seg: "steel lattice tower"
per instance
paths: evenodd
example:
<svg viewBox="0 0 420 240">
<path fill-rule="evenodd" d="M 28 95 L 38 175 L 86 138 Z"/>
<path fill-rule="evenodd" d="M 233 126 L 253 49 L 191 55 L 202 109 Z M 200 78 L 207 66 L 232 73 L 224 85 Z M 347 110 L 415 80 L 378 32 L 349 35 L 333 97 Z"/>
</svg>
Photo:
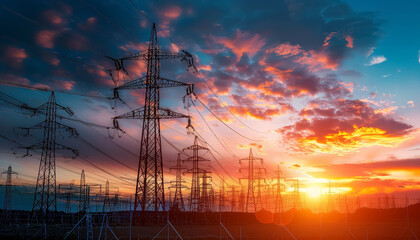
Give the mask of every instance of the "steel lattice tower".
<svg viewBox="0 0 420 240">
<path fill-rule="evenodd" d="M 15 174 L 18 176 L 18 173 L 13 171 L 11 166 L 9 166 L 7 171 L 0 173 L 3 174 L 7 174 L 6 181 L 4 197 L 4 201 L 3 208 L 4 211 L 8 211 L 11 210 L 12 206 L 12 175 Z"/>
<path fill-rule="evenodd" d="M 220 182 L 220 186 L 219 201 L 219 212 L 223 212 L 225 207 L 225 182 L 224 177 L 222 177 Z"/>
<path fill-rule="evenodd" d="M 143 119 L 140 148 L 139 162 L 136 186 L 134 209 L 135 211 L 140 206 L 141 210 L 152 210 L 157 211 L 161 210 L 165 211 L 164 180 L 160 129 L 160 119 L 185 118 L 190 118 L 187 116 L 173 111 L 169 109 L 160 107 L 160 88 L 183 86 L 192 86 L 188 84 L 160 77 L 160 60 L 167 59 L 181 59 L 187 61 L 188 66 L 193 66 L 193 62 L 191 54 L 182 50 L 177 53 L 171 52 L 167 50 L 160 49 L 158 40 L 156 27 L 154 22 L 147 51 L 137 53 L 118 59 L 114 59 L 116 66 L 120 66 L 125 72 L 123 62 L 127 60 L 132 60 L 143 61 L 147 63 L 147 72 L 146 76 L 140 78 L 122 85 L 114 89 L 115 96 L 118 96 L 117 90 L 136 89 L 145 89 L 145 106 L 114 118 L 114 125 L 118 126 L 117 119 Z"/>
<path fill-rule="evenodd" d="M 296 178 L 296 181 L 294 185 L 294 192 L 293 196 L 294 196 L 293 208 L 296 209 L 301 209 L 302 207 L 302 203 L 300 193 L 300 185 L 299 180 L 300 179 Z"/>
<path fill-rule="evenodd" d="M 63 187 L 65 190 L 66 202 L 65 209 L 65 213 L 71 213 L 71 199 L 73 194 L 74 184 L 70 183 L 72 184 L 67 185 Z M 61 188 L 61 186 L 58 187 Z"/>
<path fill-rule="evenodd" d="M 201 182 L 200 187 L 201 190 L 200 195 L 200 209 L 203 211 L 211 211 L 212 205 L 212 190 L 211 179 L 212 179 L 210 175 L 207 175 L 212 172 L 203 169 L 201 174 L 198 175 L 200 175 L 199 179 L 200 178 L 199 182 Z"/>
<path fill-rule="evenodd" d="M 231 186 L 231 190 L 227 192 L 230 193 L 231 193 L 231 200 L 230 198 L 231 202 L 230 207 L 231 207 L 230 211 L 233 212 L 235 212 L 237 209 L 237 195 L 240 193 L 238 192 L 240 191 L 236 190 L 236 186 Z"/>
<path fill-rule="evenodd" d="M 247 174 L 248 174 L 246 178 L 248 182 L 247 196 L 246 199 L 245 208 L 245 212 L 249 212 L 249 211 L 253 212 L 257 211 L 257 206 L 255 194 L 255 185 L 254 187 L 255 181 L 255 175 L 254 171 L 255 166 L 255 162 L 258 161 L 262 162 L 262 158 L 256 158 L 254 157 L 252 152 L 252 148 L 250 148 L 249 157 L 244 159 L 240 159 L 238 163 L 242 163 L 242 161 L 248 161 Z"/>
<path fill-rule="evenodd" d="M 89 196 L 88 186 L 86 185 L 85 174 L 84 170 L 82 170 L 81 175 L 80 183 L 79 188 L 79 204 L 78 211 L 83 213 L 87 211 L 88 208 Z"/>
<path fill-rule="evenodd" d="M 6 181 L 4 197 L 3 212 L 3 213 L 1 217 L 1 222 L 3 223 L 7 223 L 10 219 L 10 212 L 12 208 L 12 175 L 15 174 L 18 176 L 18 173 L 13 171 L 11 166 L 9 166 L 7 171 L 1 173 L 3 176 L 3 174 L 7 174 Z"/>
<path fill-rule="evenodd" d="M 282 212 L 283 210 L 283 201 L 281 192 L 282 184 L 281 185 L 282 172 L 280 168 L 280 165 L 278 165 L 278 168 L 276 172 L 275 171 L 277 181 L 276 186 L 276 192 L 275 207 L 274 212 L 277 213 Z"/>
<path fill-rule="evenodd" d="M 199 212 L 203 211 L 202 207 L 203 205 L 201 201 L 202 199 L 201 193 L 200 191 L 202 184 L 200 184 L 200 180 L 205 178 L 199 177 L 207 171 L 199 167 L 199 162 L 210 161 L 199 156 L 199 150 L 209 150 L 208 148 L 198 145 L 198 138 L 199 137 L 195 136 L 194 145 L 188 147 L 183 149 L 183 151 L 190 150 L 193 152 L 193 156 L 186 159 L 183 161 L 191 161 L 193 166 L 187 171 L 192 174 L 192 183 L 191 187 L 190 206 L 190 210 L 193 212 Z"/>
<path fill-rule="evenodd" d="M 56 143 L 56 130 L 61 128 L 67 130 L 72 135 L 79 135 L 75 129 L 60 123 L 56 121 L 57 114 L 57 110 L 61 109 L 67 112 L 71 116 L 74 114 L 71 110 L 56 103 L 54 92 L 52 92 L 48 101 L 48 102 L 40 106 L 35 110 L 45 112 L 45 121 L 29 129 L 43 129 L 43 140 L 42 144 L 35 144 L 29 147 L 26 147 L 27 150 L 41 148 L 42 150 L 38 174 L 32 210 L 31 219 L 34 221 L 45 223 L 53 221 L 54 212 L 57 212 L 56 195 L 56 176 L 55 151 L 61 149 L 71 150 L 76 155 L 78 154 L 76 150 L 64 146 L 60 144 Z"/>
<path fill-rule="evenodd" d="M 178 153 L 176 166 L 171 168 L 171 170 L 175 169 L 176 171 L 176 181 L 172 181 L 170 182 L 176 186 L 174 186 L 175 190 L 175 194 L 173 200 L 173 208 L 181 211 L 185 211 L 185 206 L 182 194 L 182 189 L 187 188 L 184 184 L 185 182 L 186 181 L 182 180 L 183 170 L 187 169 L 183 167 L 182 166 L 182 161 L 180 155 L 180 153 Z"/>
<path fill-rule="evenodd" d="M 109 181 L 107 180 L 106 182 L 104 198 L 102 212 L 106 212 L 111 211 L 111 201 L 109 195 Z"/>
</svg>

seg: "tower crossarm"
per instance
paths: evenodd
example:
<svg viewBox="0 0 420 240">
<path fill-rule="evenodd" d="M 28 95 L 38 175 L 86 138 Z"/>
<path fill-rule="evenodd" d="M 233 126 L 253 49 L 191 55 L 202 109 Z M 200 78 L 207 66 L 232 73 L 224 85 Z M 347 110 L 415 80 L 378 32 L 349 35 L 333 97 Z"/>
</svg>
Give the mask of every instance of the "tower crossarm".
<svg viewBox="0 0 420 240">
<path fill-rule="evenodd" d="M 186 86 L 193 85 L 186 83 L 177 81 L 165 78 L 160 77 L 157 79 L 155 79 L 155 82 L 156 86 L 149 86 L 147 76 L 142 77 L 134 80 L 124 84 L 118 87 L 114 88 L 114 92 L 116 90 L 138 89 L 144 89 L 148 87 L 165 88 L 171 87 Z"/>
<path fill-rule="evenodd" d="M 156 57 L 160 60 L 167 59 L 179 59 L 187 61 L 192 61 L 193 58 L 191 54 L 184 50 L 181 50 L 177 52 L 173 52 L 165 49 L 152 49 L 148 51 L 142 51 L 137 53 L 133 53 L 115 60 L 118 60 L 116 61 L 135 60 L 146 61 L 150 59 L 148 58 Z"/>
<path fill-rule="evenodd" d="M 149 119 L 163 119 L 184 118 L 190 118 L 189 116 L 173 111 L 167 108 L 159 108 L 157 112 L 156 111 L 155 113 L 153 108 L 149 108 L 150 113 L 146 114 L 147 108 L 142 107 L 137 109 L 136 109 L 126 113 L 113 118 L 114 120 L 117 119 L 144 119 L 146 115 Z"/>
<path fill-rule="evenodd" d="M 194 157 L 189 157 L 181 161 L 184 161 L 182 162 L 194 161 L 196 159 L 199 161 L 210 161 L 210 160 L 203 158 L 199 156 L 194 156 L 196 157 L 192 156 Z M 205 171 L 204 169 L 203 171 Z"/>
<path fill-rule="evenodd" d="M 182 150 L 182 151 L 191 150 L 209 150 L 208 148 L 198 145 L 193 145 L 188 147 L 187 147 L 183 149 Z"/>
<path fill-rule="evenodd" d="M 239 159 L 239 163 L 241 163 L 243 161 L 263 161 L 263 159 L 261 158 L 255 158 L 255 157 L 251 159 L 249 158 L 247 158 Z"/>
</svg>

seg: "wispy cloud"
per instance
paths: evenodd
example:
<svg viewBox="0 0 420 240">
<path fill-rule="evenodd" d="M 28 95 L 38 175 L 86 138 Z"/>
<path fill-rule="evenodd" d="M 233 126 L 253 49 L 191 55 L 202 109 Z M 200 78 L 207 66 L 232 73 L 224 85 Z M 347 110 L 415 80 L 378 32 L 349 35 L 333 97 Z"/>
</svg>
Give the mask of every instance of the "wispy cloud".
<svg viewBox="0 0 420 240">
<path fill-rule="evenodd" d="M 370 66 L 382 63 L 386 61 L 387 59 L 383 56 L 374 56 L 374 58 L 373 56 L 368 64 L 364 64 L 367 66 Z"/>
</svg>

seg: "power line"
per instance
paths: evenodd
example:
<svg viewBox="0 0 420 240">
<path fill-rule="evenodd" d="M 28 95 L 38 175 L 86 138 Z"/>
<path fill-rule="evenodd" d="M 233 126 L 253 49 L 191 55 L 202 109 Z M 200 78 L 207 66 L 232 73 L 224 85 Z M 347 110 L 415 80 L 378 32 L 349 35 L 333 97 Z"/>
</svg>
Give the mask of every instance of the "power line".
<svg viewBox="0 0 420 240">
<path fill-rule="evenodd" d="M 95 95 L 91 95 L 82 93 L 78 93 L 69 91 L 60 90 L 56 90 L 45 87 L 39 87 L 31 86 L 23 84 L 15 83 L 2 80 L 0 80 L 0 85 L 3 85 L 8 86 L 6 85 L 17 87 L 24 88 L 32 90 L 42 91 L 47 92 L 52 92 L 70 95 L 75 95 L 79 96 L 88 97 L 99 99 L 111 99 L 111 98 Z"/>
<path fill-rule="evenodd" d="M 243 135 L 237 131 L 232 128 L 221 119 L 208 107 L 197 97 L 196 99 L 205 107 L 208 111 L 222 123 L 232 131 L 236 133 L 238 135 L 249 140 L 253 141 L 260 142 L 261 140 L 252 139 Z"/>
</svg>

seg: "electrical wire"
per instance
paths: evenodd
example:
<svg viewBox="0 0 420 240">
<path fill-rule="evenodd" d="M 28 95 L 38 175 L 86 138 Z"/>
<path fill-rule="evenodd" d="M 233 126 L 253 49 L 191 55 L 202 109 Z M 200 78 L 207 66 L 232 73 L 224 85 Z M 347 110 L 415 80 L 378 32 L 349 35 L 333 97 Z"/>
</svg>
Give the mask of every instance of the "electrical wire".
<svg viewBox="0 0 420 240">
<path fill-rule="evenodd" d="M 197 97 L 196 99 L 218 120 L 222 123 L 228 128 L 232 131 L 236 133 L 238 135 L 242 137 L 251 141 L 259 142 L 262 140 L 258 140 L 247 137 L 237 131 L 232 128 L 221 119 L 208 107 Z"/>
</svg>

